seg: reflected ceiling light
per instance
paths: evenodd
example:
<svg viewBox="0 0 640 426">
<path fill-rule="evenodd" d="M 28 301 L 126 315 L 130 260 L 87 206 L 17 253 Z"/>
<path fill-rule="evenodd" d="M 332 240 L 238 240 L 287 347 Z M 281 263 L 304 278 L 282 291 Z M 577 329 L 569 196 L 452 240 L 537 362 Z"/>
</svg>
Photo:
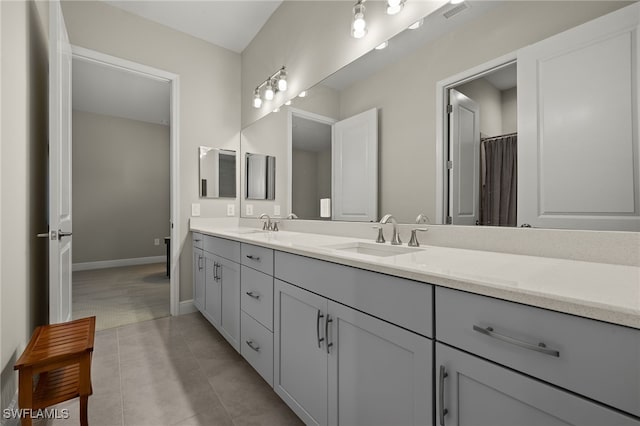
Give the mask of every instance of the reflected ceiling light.
<svg viewBox="0 0 640 426">
<path fill-rule="evenodd" d="M 464 0 L 450 0 L 450 4 L 458 4 L 464 2 Z"/>
<path fill-rule="evenodd" d="M 288 106 L 291 105 L 292 101 L 291 100 L 287 100 L 289 101 L 286 101 L 284 105 Z"/>
<path fill-rule="evenodd" d="M 300 92 L 298 96 L 301 98 L 304 98 L 307 94 L 307 92 L 305 91 L 301 91 L 303 92 Z"/>
<path fill-rule="evenodd" d="M 379 45 L 374 48 L 377 50 L 381 50 L 386 48 L 387 47 L 388 47 L 389 42 L 387 41 L 385 41 Z"/>
<path fill-rule="evenodd" d="M 386 13 L 389 15 L 394 15 L 400 12 L 404 6 L 405 0 L 387 0 L 387 6 Z"/>
<path fill-rule="evenodd" d="M 408 28 L 412 30 L 420 28 L 423 24 L 423 19 L 419 19 L 421 20 L 417 21 L 409 26 Z"/>
<path fill-rule="evenodd" d="M 351 28 L 351 36 L 358 39 L 364 37 L 367 33 L 366 22 L 364 14 L 365 12 L 364 0 L 358 0 L 353 9 L 353 18 Z"/>
<path fill-rule="evenodd" d="M 286 67 L 284 66 L 277 71 L 255 88 L 253 104 L 254 108 L 260 108 L 262 105 L 262 98 L 260 94 L 261 91 L 264 87 L 264 99 L 269 101 L 274 99 L 275 93 L 282 92 L 287 90 L 287 78 Z"/>
<path fill-rule="evenodd" d="M 277 107 L 272 111 L 275 113 L 279 112 L 281 110 L 279 109 L 281 108 Z"/>
</svg>

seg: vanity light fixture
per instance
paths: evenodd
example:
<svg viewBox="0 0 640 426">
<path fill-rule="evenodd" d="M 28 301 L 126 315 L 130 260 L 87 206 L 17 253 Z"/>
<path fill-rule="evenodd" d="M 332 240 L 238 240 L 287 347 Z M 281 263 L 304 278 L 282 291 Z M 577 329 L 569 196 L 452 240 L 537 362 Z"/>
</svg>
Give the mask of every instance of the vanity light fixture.
<svg viewBox="0 0 640 426">
<path fill-rule="evenodd" d="M 389 42 L 387 41 L 385 41 L 379 45 L 374 48 L 377 50 L 381 50 L 386 48 L 387 47 L 388 47 Z"/>
<path fill-rule="evenodd" d="M 260 108 L 262 105 L 262 100 L 261 91 L 264 87 L 264 99 L 269 101 L 274 99 L 275 93 L 282 92 L 287 90 L 287 78 L 286 67 L 283 67 L 270 76 L 255 88 L 253 104 L 254 108 Z"/>
<path fill-rule="evenodd" d="M 420 28 L 423 24 L 423 19 L 419 19 L 421 20 L 417 21 L 409 26 L 408 28 L 412 30 Z"/>
<path fill-rule="evenodd" d="M 364 14 L 365 12 L 364 0 L 358 0 L 353 9 L 353 18 L 351 28 L 351 36 L 357 39 L 364 37 L 367 33 L 366 22 Z"/>
<path fill-rule="evenodd" d="M 406 0 L 387 0 L 387 6 L 386 13 L 389 15 L 394 15 L 400 12 L 402 9 Z"/>
</svg>

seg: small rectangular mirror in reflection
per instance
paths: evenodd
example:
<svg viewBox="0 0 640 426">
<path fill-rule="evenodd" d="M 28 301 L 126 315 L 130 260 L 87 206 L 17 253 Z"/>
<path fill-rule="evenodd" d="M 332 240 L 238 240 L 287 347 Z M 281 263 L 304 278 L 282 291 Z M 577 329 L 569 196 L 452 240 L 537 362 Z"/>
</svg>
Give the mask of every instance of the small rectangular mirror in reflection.
<svg viewBox="0 0 640 426">
<path fill-rule="evenodd" d="M 275 157 L 267 155 L 261 154 L 246 153 L 246 199 L 263 200 L 275 200 Z"/>
<path fill-rule="evenodd" d="M 199 149 L 199 194 L 200 198 L 236 198 L 236 151 L 213 148 L 201 146 Z"/>
</svg>

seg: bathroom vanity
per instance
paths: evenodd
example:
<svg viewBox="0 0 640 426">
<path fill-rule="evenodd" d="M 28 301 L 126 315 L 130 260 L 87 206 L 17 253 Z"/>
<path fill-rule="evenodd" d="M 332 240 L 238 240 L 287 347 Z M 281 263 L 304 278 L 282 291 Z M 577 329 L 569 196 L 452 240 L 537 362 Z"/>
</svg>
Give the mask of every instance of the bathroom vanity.
<svg viewBox="0 0 640 426">
<path fill-rule="evenodd" d="M 227 228 L 192 225 L 194 252 L 194 303 L 202 313 L 247 360 L 306 424 L 379 425 L 512 425 L 517 424 L 640 425 L 640 268 L 634 267 L 429 246 L 417 248 L 398 247 L 352 238 L 294 232 L 267 232 L 252 228 Z"/>
</svg>

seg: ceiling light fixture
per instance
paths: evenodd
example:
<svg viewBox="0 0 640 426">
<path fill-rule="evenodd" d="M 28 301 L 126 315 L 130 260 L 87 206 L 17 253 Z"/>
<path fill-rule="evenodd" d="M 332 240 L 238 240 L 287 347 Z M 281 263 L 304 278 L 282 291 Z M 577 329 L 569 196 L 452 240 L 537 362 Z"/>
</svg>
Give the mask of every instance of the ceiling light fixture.
<svg viewBox="0 0 640 426">
<path fill-rule="evenodd" d="M 387 6 L 386 13 L 389 15 L 394 15 L 400 12 L 404 6 L 405 0 L 387 0 Z"/>
<path fill-rule="evenodd" d="M 458 4 L 464 2 L 464 0 L 450 0 L 450 4 Z"/>
<path fill-rule="evenodd" d="M 423 24 L 423 19 L 419 19 L 421 20 L 417 21 L 409 26 L 408 28 L 412 30 L 420 28 Z"/>
<path fill-rule="evenodd" d="M 287 101 L 286 101 L 284 105 L 288 106 L 292 104 L 292 102 L 293 101 L 289 100 Z"/>
<path fill-rule="evenodd" d="M 301 91 L 303 92 L 300 92 L 298 96 L 301 98 L 302 98 L 306 97 L 307 93 L 306 91 Z"/>
<path fill-rule="evenodd" d="M 357 39 L 364 37 L 367 33 L 366 22 L 364 14 L 365 12 L 364 0 L 358 0 L 353 9 L 353 18 L 351 28 L 351 36 Z"/>
<path fill-rule="evenodd" d="M 261 91 L 264 87 L 264 99 L 269 101 L 274 99 L 275 93 L 279 92 L 283 92 L 287 90 L 287 76 L 286 67 L 284 66 L 277 71 L 255 88 L 253 104 L 254 108 L 261 108 L 263 99 L 261 95 Z"/>
<path fill-rule="evenodd" d="M 377 50 L 381 50 L 386 48 L 387 47 L 388 47 L 389 42 L 387 41 L 385 41 L 379 45 L 374 48 Z"/>
</svg>

